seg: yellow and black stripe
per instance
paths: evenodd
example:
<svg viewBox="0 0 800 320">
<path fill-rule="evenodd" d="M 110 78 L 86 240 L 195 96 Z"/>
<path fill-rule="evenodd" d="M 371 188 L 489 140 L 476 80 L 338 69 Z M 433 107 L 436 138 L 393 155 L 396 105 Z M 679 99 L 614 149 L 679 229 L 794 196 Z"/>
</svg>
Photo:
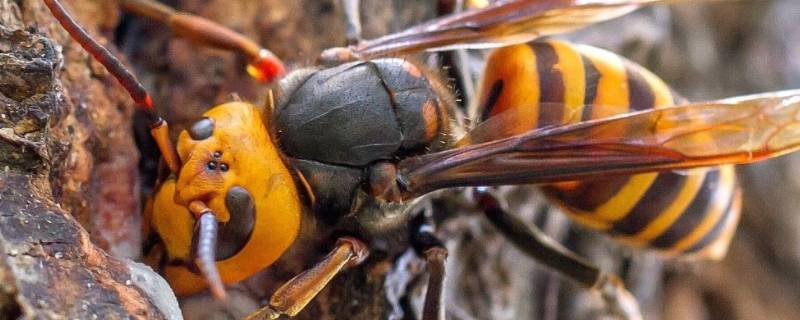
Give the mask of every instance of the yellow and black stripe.
<svg viewBox="0 0 800 320">
<path fill-rule="evenodd" d="M 510 124 L 512 133 L 519 133 L 538 127 L 570 123 L 607 117 L 635 111 L 669 106 L 681 101 L 664 82 L 645 69 L 617 55 L 601 49 L 552 40 L 547 40 L 497 49 L 489 58 L 482 85 L 482 114 L 485 119 L 514 107 L 522 116 Z M 740 214 L 740 197 L 733 167 L 727 167 L 697 169 L 681 172 L 653 173 L 559 184 L 545 187 L 545 192 L 577 221 L 592 228 L 606 232 L 629 244 L 648 247 L 672 253 L 690 253 L 712 258 L 721 258 L 724 254 Z"/>
</svg>

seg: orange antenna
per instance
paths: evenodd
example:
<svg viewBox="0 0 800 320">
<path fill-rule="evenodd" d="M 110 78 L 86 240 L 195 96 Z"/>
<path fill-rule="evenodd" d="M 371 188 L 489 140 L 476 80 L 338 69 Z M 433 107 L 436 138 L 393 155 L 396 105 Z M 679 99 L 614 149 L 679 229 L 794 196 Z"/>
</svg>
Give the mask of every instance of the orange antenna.
<svg viewBox="0 0 800 320">
<path fill-rule="evenodd" d="M 123 0 L 119 2 L 126 10 L 138 15 L 149 18 L 162 23 L 170 28 L 174 34 L 201 45 L 239 52 L 248 58 L 249 62 L 246 69 L 249 75 L 259 81 L 268 83 L 285 74 L 286 69 L 282 61 L 270 51 L 247 37 L 222 25 L 193 14 L 177 11 L 154 0 Z"/>
<path fill-rule="evenodd" d="M 104 47 L 96 41 L 80 26 L 75 21 L 69 14 L 58 0 L 44 0 L 44 2 L 54 16 L 62 26 L 71 36 L 76 41 L 111 73 L 125 89 L 140 107 L 149 113 L 153 113 L 153 104 L 152 99 L 142 85 L 130 71 L 112 54 Z"/>
</svg>

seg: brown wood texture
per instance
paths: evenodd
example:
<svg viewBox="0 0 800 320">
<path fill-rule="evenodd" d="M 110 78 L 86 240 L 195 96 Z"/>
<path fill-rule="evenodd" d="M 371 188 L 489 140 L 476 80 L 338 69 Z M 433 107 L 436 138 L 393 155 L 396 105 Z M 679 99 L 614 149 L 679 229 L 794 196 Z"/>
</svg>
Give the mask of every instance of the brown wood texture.
<svg viewBox="0 0 800 320">
<path fill-rule="evenodd" d="M 103 248 L 121 257 L 135 257 L 139 246 L 138 207 L 136 173 L 137 156 L 130 130 L 131 105 L 123 92 L 116 88 L 114 81 L 75 44 L 71 42 L 40 1 L 0 1 L 0 126 L 0 263 L 0 319 L 22 318 L 63 319 L 69 318 L 156 319 L 165 317 L 145 290 L 133 284 L 139 281 L 128 261 L 110 256 Z M 82 20 L 90 16 L 103 17 L 85 25 L 91 30 L 109 30 L 115 24 L 117 11 L 113 6 L 82 2 L 74 7 Z"/>
</svg>

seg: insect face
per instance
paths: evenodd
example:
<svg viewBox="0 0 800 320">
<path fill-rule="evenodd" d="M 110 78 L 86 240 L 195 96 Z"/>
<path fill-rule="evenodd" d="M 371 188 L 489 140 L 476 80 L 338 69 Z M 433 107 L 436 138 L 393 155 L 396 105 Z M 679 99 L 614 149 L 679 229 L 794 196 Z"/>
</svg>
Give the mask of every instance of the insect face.
<svg viewBox="0 0 800 320">
<path fill-rule="evenodd" d="M 183 165 L 176 181 L 169 180 L 160 188 L 153 203 L 152 218 L 154 225 L 173 230 L 157 230 L 171 254 L 171 259 L 184 260 L 191 256 L 192 238 L 187 236 L 196 220 L 187 208 L 193 202 L 200 201 L 206 204 L 221 224 L 216 256 L 223 283 L 234 283 L 272 264 L 293 242 L 299 231 L 301 207 L 292 178 L 270 138 L 265 124 L 256 108 L 248 103 L 233 102 L 217 106 L 211 109 L 187 131 L 181 132 L 177 146 L 178 154 Z M 204 279 L 185 266 L 170 266 L 164 271 L 170 282 L 179 284 L 175 289 L 180 295 L 193 293 L 205 288 Z"/>
<path fill-rule="evenodd" d="M 204 114 L 205 117 L 198 121 L 187 131 L 181 132 L 177 146 L 178 154 L 183 164 L 178 179 L 178 187 L 180 191 L 176 194 L 176 203 L 186 205 L 195 200 L 205 201 L 215 210 L 215 204 L 222 204 L 226 191 L 243 178 L 239 169 L 248 164 L 248 155 L 255 153 L 262 153 L 268 150 L 275 151 L 268 138 L 264 135 L 265 129 L 257 114 L 249 114 L 251 106 L 240 103 L 230 103 L 215 107 Z M 222 221 L 226 221 L 227 210 L 216 210 Z M 255 118 L 248 119 L 235 113 L 241 111 Z"/>
</svg>

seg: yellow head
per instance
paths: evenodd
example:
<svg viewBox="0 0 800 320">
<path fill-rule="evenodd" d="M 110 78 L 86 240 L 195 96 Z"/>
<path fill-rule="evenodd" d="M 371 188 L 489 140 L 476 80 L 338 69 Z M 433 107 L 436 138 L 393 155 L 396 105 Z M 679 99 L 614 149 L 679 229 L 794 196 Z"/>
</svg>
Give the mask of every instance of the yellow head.
<svg viewBox="0 0 800 320">
<path fill-rule="evenodd" d="M 176 181 L 167 181 L 159 190 L 153 202 L 151 223 L 164 241 L 168 256 L 173 259 L 186 260 L 192 246 L 191 231 L 195 218 L 186 207 L 194 201 L 202 201 L 213 211 L 223 230 L 234 213 L 225 201 L 232 189 L 245 190 L 254 209 L 252 228 L 248 228 L 249 236 L 239 239 L 242 243 L 231 256 L 217 262 L 217 267 L 224 283 L 236 283 L 265 268 L 278 259 L 293 242 L 299 231 L 301 206 L 291 174 L 284 164 L 277 149 L 271 140 L 268 129 L 257 109 L 251 103 L 233 102 L 217 106 L 205 113 L 204 119 L 197 122 L 191 129 L 180 134 L 177 146 L 179 156 L 183 164 Z M 204 279 L 184 266 L 169 266 L 163 271 L 177 294 L 189 294 L 202 290 L 205 286 Z"/>
</svg>

